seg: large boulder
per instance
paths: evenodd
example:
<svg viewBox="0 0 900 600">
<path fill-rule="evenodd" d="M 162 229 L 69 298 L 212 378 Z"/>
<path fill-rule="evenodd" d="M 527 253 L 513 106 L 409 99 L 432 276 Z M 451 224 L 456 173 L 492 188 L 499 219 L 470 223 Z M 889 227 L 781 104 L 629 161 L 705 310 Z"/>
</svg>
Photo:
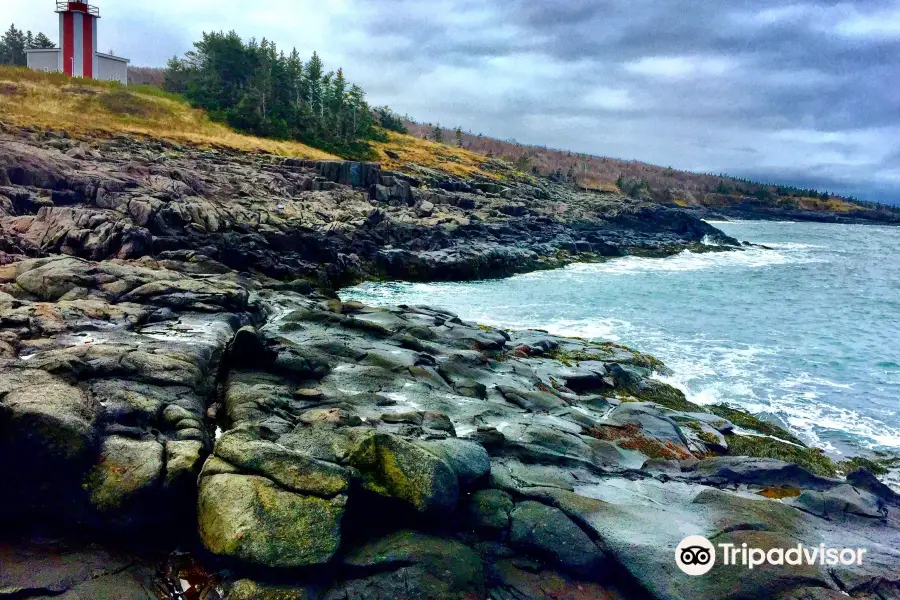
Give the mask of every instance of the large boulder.
<svg viewBox="0 0 900 600">
<path fill-rule="evenodd" d="M 329 499 L 296 494 L 283 489 L 265 477 L 236 474 L 216 474 L 201 478 L 198 503 L 198 521 L 200 536 L 205 547 L 214 554 L 261 566 L 280 568 L 296 568 L 326 563 L 332 559 L 340 544 L 340 525 L 347 497 L 339 495 Z"/>
<path fill-rule="evenodd" d="M 93 454 L 96 443 L 94 425 L 96 418 L 96 410 L 82 390 L 42 372 L 4 374 L 5 381 L 0 385 L 0 392 L 6 392 L 0 401 L 0 439 L 4 445 L 10 445 L 8 451 L 19 456 L 28 456 L 32 464 L 44 462 L 69 465 L 82 462 Z M 1 390 L 14 385 L 13 389 Z"/>
<path fill-rule="evenodd" d="M 446 462 L 425 449 L 392 434 L 377 433 L 363 439 L 349 456 L 349 464 L 360 470 L 364 489 L 384 497 L 396 499 L 406 504 L 419 513 L 434 514 L 448 514 L 455 509 L 459 494 L 459 485 L 456 473 Z"/>
<path fill-rule="evenodd" d="M 128 508 L 142 498 L 149 499 L 159 490 L 164 462 L 164 446 L 155 440 L 135 440 L 117 436 L 112 436 L 105 439 L 102 445 L 100 459 L 86 480 L 85 485 L 89 492 L 91 504 L 103 515 L 114 515 Z"/>
<path fill-rule="evenodd" d="M 74 517 L 73 511 L 81 510 L 81 500 L 84 496 L 81 486 L 83 476 L 89 471 L 97 455 L 96 409 L 83 391 L 42 371 L 34 370 L 22 371 L 11 369 L 0 373 L 0 470 L 4 475 L 5 489 L 0 500 L 3 516 L 8 517 L 23 513 L 66 514 L 68 520 Z"/>
</svg>

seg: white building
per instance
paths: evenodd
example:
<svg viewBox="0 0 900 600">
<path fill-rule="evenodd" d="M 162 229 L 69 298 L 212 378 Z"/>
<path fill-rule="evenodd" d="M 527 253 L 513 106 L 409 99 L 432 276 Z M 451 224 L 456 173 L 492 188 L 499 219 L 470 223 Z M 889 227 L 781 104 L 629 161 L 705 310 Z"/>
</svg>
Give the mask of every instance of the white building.
<svg viewBox="0 0 900 600">
<path fill-rule="evenodd" d="M 29 68 L 46 71 L 63 72 L 70 76 L 101 80 L 115 80 L 127 85 L 128 79 L 128 59 L 98 52 L 97 26 L 100 18 L 99 9 L 84 2 L 57 2 L 56 11 L 59 15 L 59 49 L 32 49 L 27 51 L 27 64 Z"/>
</svg>

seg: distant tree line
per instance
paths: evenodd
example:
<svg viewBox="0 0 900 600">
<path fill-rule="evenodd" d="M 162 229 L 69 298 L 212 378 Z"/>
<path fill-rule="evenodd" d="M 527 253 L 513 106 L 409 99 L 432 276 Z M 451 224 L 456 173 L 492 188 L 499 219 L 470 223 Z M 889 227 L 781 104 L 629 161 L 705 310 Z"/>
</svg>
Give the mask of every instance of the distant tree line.
<svg viewBox="0 0 900 600">
<path fill-rule="evenodd" d="M 0 65 L 27 66 L 26 50 L 33 49 L 51 49 L 57 46 L 43 33 L 34 34 L 30 31 L 26 32 L 16 28 L 13 23 L 0 38 Z"/>
<path fill-rule="evenodd" d="M 645 178 L 631 177 L 627 177 L 621 174 L 616 181 L 616 186 L 624 193 L 630 197 L 635 198 L 640 198 L 651 193 L 652 189 L 650 184 Z"/>
<path fill-rule="evenodd" d="M 258 42 L 252 38 L 246 43 L 233 31 L 206 33 L 183 58 L 171 58 L 166 69 L 164 89 L 184 95 L 193 105 L 205 109 L 213 119 L 225 122 L 239 130 L 261 136 L 282 139 L 294 139 L 345 157 L 366 158 L 373 154 L 369 142 L 386 138 L 384 132 L 377 125 L 391 130 L 404 131 L 403 119 L 386 107 L 371 109 L 366 102 L 364 90 L 346 79 L 342 70 L 328 71 L 316 52 L 304 63 L 296 49 L 287 55 L 265 38 Z"/>
</svg>

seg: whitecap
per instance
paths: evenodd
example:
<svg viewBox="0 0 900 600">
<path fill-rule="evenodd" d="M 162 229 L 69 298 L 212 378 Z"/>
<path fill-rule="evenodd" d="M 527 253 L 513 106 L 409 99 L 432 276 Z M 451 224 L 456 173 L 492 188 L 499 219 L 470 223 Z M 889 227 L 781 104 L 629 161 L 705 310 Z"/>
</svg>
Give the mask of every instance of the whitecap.
<svg viewBox="0 0 900 600">
<path fill-rule="evenodd" d="M 695 271 L 708 269 L 761 268 L 789 264 L 801 264 L 825 262 L 823 258 L 807 255 L 790 255 L 773 250 L 761 248 L 720 252 L 695 253 L 687 250 L 667 258 L 650 258 L 630 256 L 599 263 L 577 263 L 564 268 L 570 272 L 588 274 L 624 275 L 657 272 Z"/>
</svg>

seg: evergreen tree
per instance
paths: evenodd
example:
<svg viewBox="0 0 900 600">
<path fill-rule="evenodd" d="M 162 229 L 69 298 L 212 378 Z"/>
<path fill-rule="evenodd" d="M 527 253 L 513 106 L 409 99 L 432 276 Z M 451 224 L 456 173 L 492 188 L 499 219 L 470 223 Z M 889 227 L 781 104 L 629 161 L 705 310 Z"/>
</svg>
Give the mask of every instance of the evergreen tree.
<svg viewBox="0 0 900 600">
<path fill-rule="evenodd" d="M 457 127 L 455 134 L 457 147 L 462 148 L 463 146 L 463 133 L 461 127 Z"/>
<path fill-rule="evenodd" d="M 41 49 L 52 49 L 57 47 L 54 42 L 42 32 L 39 32 L 34 38 L 32 48 Z"/>
<path fill-rule="evenodd" d="M 374 108 L 374 113 L 379 126 L 385 129 L 402 133 L 408 133 L 408 130 L 404 123 L 404 119 L 395 113 L 387 106 Z"/>
<path fill-rule="evenodd" d="M 13 24 L 0 38 L 0 64 L 20 66 L 26 66 L 27 62 L 25 51 L 28 47 L 27 37 L 25 33 L 18 29 Z"/>
<path fill-rule="evenodd" d="M 195 44 L 195 49 L 182 57 L 169 60 L 164 86 L 167 90 L 185 95 L 193 104 L 207 110 L 213 118 L 227 122 L 235 128 L 259 135 L 284 139 L 291 138 L 349 157 L 368 158 L 373 153 L 366 140 L 379 139 L 385 135 L 375 128 L 375 116 L 366 103 L 363 90 L 346 79 L 342 69 L 328 73 L 317 52 L 304 64 L 295 48 L 288 56 L 267 39 L 243 41 L 235 32 L 203 33 L 203 39 Z"/>
<path fill-rule="evenodd" d="M 443 132 L 440 126 L 436 124 L 432 129 L 433 140 L 439 143 L 443 143 Z"/>
</svg>

